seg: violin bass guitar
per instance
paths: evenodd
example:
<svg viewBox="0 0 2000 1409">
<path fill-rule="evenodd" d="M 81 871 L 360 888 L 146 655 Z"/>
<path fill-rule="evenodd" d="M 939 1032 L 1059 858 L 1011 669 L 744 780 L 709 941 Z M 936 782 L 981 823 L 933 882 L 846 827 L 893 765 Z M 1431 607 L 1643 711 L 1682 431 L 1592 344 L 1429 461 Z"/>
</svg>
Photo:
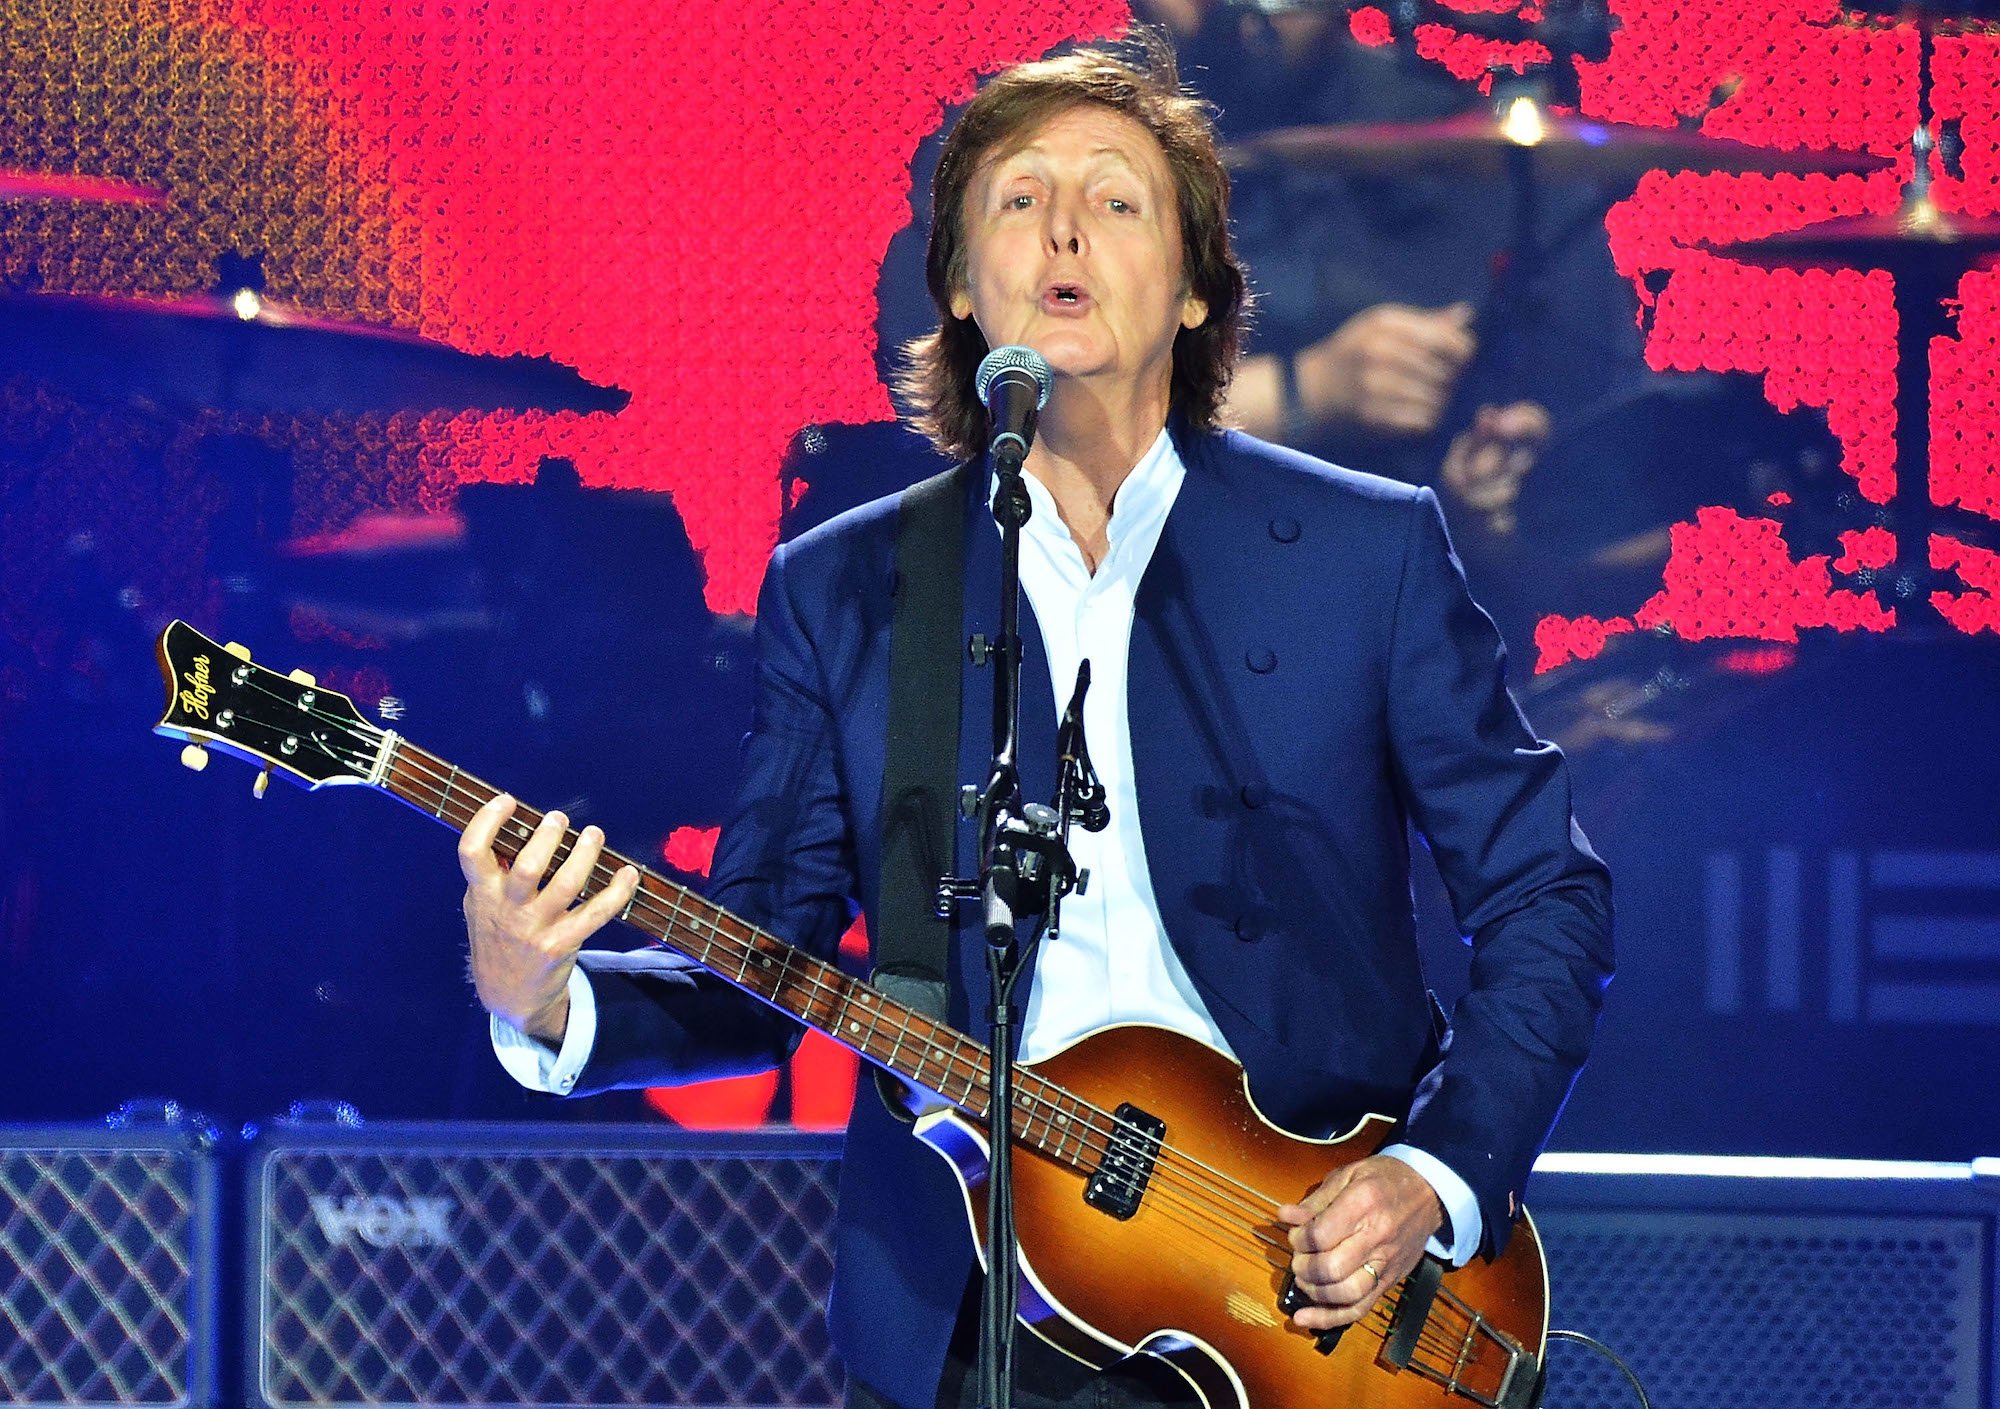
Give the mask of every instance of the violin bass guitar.
<svg viewBox="0 0 2000 1409">
<path fill-rule="evenodd" d="M 1142 1352 L 1170 1364 L 1210 1409 L 1418 1409 L 1437 1405 L 1529 1409 L 1540 1400 L 1548 1296 L 1544 1260 L 1531 1220 L 1522 1212 L 1502 1255 L 1452 1270 L 1430 1257 L 1344 1332 L 1314 1333 L 1295 1326 L 1289 1247 L 1275 1210 L 1314 1189 L 1328 1171 L 1378 1151 L 1393 1123 L 1372 1115 L 1335 1140 L 1300 1139 L 1266 1122 L 1251 1102 L 1240 1068 L 1224 1054 L 1176 1033 L 1127 1024 L 1097 1031 L 1042 1062 L 1017 1067 L 1013 1140 L 1023 1323 L 1068 1353 L 1099 1366 Z M 641 866 L 641 882 L 621 921 L 944 1102 L 916 1127 L 959 1175 L 975 1227 L 982 1220 L 988 1061 L 984 1047 Z M 253 663 L 243 646 L 218 644 L 178 621 L 157 642 L 168 704 L 155 732 L 187 742 L 183 760 L 199 769 L 214 748 L 309 788 L 355 785 L 387 793 L 457 831 L 500 790 L 362 717 L 352 700 L 297 672 L 283 675 Z M 517 856 L 543 814 L 519 806 L 495 845 L 506 860 Z M 606 849 L 583 893 L 600 890 L 631 860 Z M 550 865 L 560 865 L 578 838 L 570 831 Z"/>
</svg>

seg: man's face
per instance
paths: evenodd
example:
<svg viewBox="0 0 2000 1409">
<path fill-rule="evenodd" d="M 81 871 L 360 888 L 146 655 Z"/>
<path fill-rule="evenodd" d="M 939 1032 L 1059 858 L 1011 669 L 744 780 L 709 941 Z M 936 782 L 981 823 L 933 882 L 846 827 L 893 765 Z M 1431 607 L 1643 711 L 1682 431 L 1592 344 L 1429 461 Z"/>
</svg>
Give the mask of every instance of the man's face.
<svg viewBox="0 0 2000 1409">
<path fill-rule="evenodd" d="M 973 318 L 990 346 L 1024 344 L 1043 354 L 1058 377 L 1100 380 L 1107 391 L 1121 383 L 1166 390 L 1171 384 L 1173 339 L 1181 328 L 1199 326 L 1208 311 L 1201 300 L 1186 292 L 1176 192 L 1166 157 L 1151 133 L 1135 120 L 1103 106 L 1082 103 L 1045 121 L 1019 145 L 985 161 L 970 182 L 963 215 L 966 259 L 965 283 L 951 297 L 953 315 Z"/>
</svg>

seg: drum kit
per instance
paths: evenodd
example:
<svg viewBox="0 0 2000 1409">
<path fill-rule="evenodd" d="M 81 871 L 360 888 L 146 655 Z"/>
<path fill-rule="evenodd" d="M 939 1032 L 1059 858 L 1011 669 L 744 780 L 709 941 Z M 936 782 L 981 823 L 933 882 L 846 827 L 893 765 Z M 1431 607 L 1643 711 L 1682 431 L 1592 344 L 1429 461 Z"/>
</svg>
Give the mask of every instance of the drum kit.
<svg viewBox="0 0 2000 1409">
<path fill-rule="evenodd" d="M 1777 150 L 1704 135 L 1686 128 L 1654 128 L 1595 120 L 1546 102 L 1547 82 L 1495 72 L 1494 101 L 1476 110 L 1432 121 L 1299 127 L 1265 132 L 1232 147 L 1226 157 L 1239 168 L 1287 165 L 1346 175 L 1389 177 L 1441 174 L 1506 183 L 1513 209 L 1487 298 L 1506 309 L 1509 281 L 1524 289 L 1545 262 L 1536 220 L 1541 192 L 1552 182 L 1630 189 L 1648 172 L 1754 174 L 1870 174 L 1897 164 L 1887 155 L 1828 149 Z M 1895 213 L 1824 220 L 1801 229 L 1713 247 L 1716 254 L 1765 267 L 1831 266 L 1891 272 L 1898 309 L 1897 491 L 1882 518 L 1893 525 L 1897 540 L 1896 564 L 1874 580 L 1885 604 L 1898 609 L 1898 636 L 1914 642 L 1950 635 L 1928 609 L 1929 590 L 1948 585 L 1927 566 L 1941 511 L 1929 496 L 1930 347 L 1952 331 L 1952 296 L 1963 273 L 2000 249 L 2000 220 L 1951 214 L 1939 208 L 1931 193 L 1933 128 L 1927 111 L 1912 139 L 1913 175 Z M 1555 706 L 1552 725 L 1580 745 L 1609 741 L 1653 745 L 1680 733 L 1661 721 L 1716 714 L 1701 684 L 1718 685 L 1715 661 L 1731 658 L 1728 642 L 1709 654 L 1637 633 L 1615 639 L 1597 662 L 1561 668 L 1529 686 Z M 1924 64 L 1946 19 L 1918 16 Z M 1635 540 L 1606 546 L 1592 559 L 1628 567 Z M 1664 561 L 1665 527 L 1644 537 Z M 1982 525 L 1966 522 L 1963 536 L 1983 544 Z"/>
<path fill-rule="evenodd" d="M 211 294 L 166 298 L 12 293 L 0 297 L 0 373 L 42 376 L 83 397 L 101 402 L 272 415 L 413 410 L 616 412 L 630 399 L 622 389 L 596 385 L 552 358 L 474 354 L 399 329 L 326 317 L 265 299 L 252 280 Z M 102 177 L 0 170 L 0 202 L 31 200 L 155 206 L 167 200 L 165 191 Z M 253 272 L 254 261 L 224 258 L 230 269 Z"/>
<path fill-rule="evenodd" d="M 177 414 L 221 413 L 224 418 L 386 414 L 405 411 L 617 413 L 629 402 L 629 391 L 591 382 L 572 368 L 545 356 L 476 354 L 397 328 L 334 318 L 264 297 L 257 260 L 224 255 L 215 292 L 169 297 L 0 291 L 0 378 L 21 377 L 50 386 L 83 405 L 119 411 Z M 248 542 L 211 545 L 212 560 L 257 564 L 254 594 L 265 611 L 301 606 L 362 632 L 387 622 L 409 635 L 449 628 L 462 617 L 455 597 L 441 615 L 422 591 L 412 600 L 409 580 L 439 572 L 462 578 L 470 559 L 460 519 L 443 515 L 429 526 L 449 529 L 441 543 L 433 533 L 421 551 L 384 553 L 372 537 L 363 547 L 278 542 L 288 525 L 258 521 Z M 156 207 L 169 199 L 163 190 L 104 177 L 0 169 L 0 208 L 25 201 Z M 242 436 L 216 435 L 210 459 L 242 495 L 269 495 L 271 475 L 290 480 L 290 458 L 280 447 L 246 455 Z M 243 526 L 232 520 L 211 524 L 212 534 L 239 536 Z M 253 577 L 232 569 L 224 575 L 239 586 Z"/>
</svg>

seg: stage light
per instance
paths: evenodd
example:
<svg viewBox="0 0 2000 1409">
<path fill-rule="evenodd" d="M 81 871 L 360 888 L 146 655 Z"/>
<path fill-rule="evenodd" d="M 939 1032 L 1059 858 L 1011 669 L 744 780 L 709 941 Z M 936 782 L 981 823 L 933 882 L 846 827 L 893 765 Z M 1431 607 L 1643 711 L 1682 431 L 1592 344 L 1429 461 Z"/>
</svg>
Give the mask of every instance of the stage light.
<svg viewBox="0 0 2000 1409">
<path fill-rule="evenodd" d="M 1502 130 L 1509 141 L 1521 146 L 1535 146 L 1544 139 L 1545 131 L 1539 102 L 1531 96 L 1521 95 L 1513 98 L 1508 102 L 1502 122 Z"/>
</svg>

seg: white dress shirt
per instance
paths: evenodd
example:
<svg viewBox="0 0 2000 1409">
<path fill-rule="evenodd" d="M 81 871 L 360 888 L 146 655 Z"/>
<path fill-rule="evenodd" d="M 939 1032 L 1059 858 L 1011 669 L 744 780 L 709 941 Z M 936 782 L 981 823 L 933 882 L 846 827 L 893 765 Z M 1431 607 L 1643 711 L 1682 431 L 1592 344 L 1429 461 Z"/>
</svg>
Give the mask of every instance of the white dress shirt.
<svg viewBox="0 0 2000 1409">
<path fill-rule="evenodd" d="M 1136 593 L 1186 474 L 1171 438 L 1164 430 L 1117 490 L 1107 529 L 1108 548 L 1093 574 L 1046 488 L 1032 474 L 1025 478 L 1034 513 L 1022 532 L 1020 579 L 1047 651 L 1058 722 L 1073 690 L 1079 661 L 1089 659 L 1092 677 L 1084 712 L 1086 743 L 1107 795 L 1110 823 L 1101 833 L 1072 829 L 1068 843 L 1077 865 L 1092 873 L 1087 890 L 1061 902 L 1061 932 L 1041 944 L 1019 1042 L 1022 1062 L 1040 1061 L 1097 1028 L 1114 1023 L 1146 1023 L 1190 1036 L 1233 1056 L 1225 1039 L 1207 1011 L 1165 933 L 1144 854 L 1127 710 L 1127 671 Z M 581 969 L 571 976 L 568 1029 L 558 1052 L 495 1019 L 494 1046 L 505 1068 L 530 1089 L 568 1093 L 595 1042 L 595 1004 Z M 1461 1266 L 1480 1245 L 1481 1222 L 1477 1201 L 1464 1180 L 1434 1157 L 1408 1145 L 1391 1145 L 1382 1151 L 1409 1164 L 1434 1187 L 1450 1218 L 1451 1245 L 1431 1238 L 1429 1251 Z"/>
</svg>

